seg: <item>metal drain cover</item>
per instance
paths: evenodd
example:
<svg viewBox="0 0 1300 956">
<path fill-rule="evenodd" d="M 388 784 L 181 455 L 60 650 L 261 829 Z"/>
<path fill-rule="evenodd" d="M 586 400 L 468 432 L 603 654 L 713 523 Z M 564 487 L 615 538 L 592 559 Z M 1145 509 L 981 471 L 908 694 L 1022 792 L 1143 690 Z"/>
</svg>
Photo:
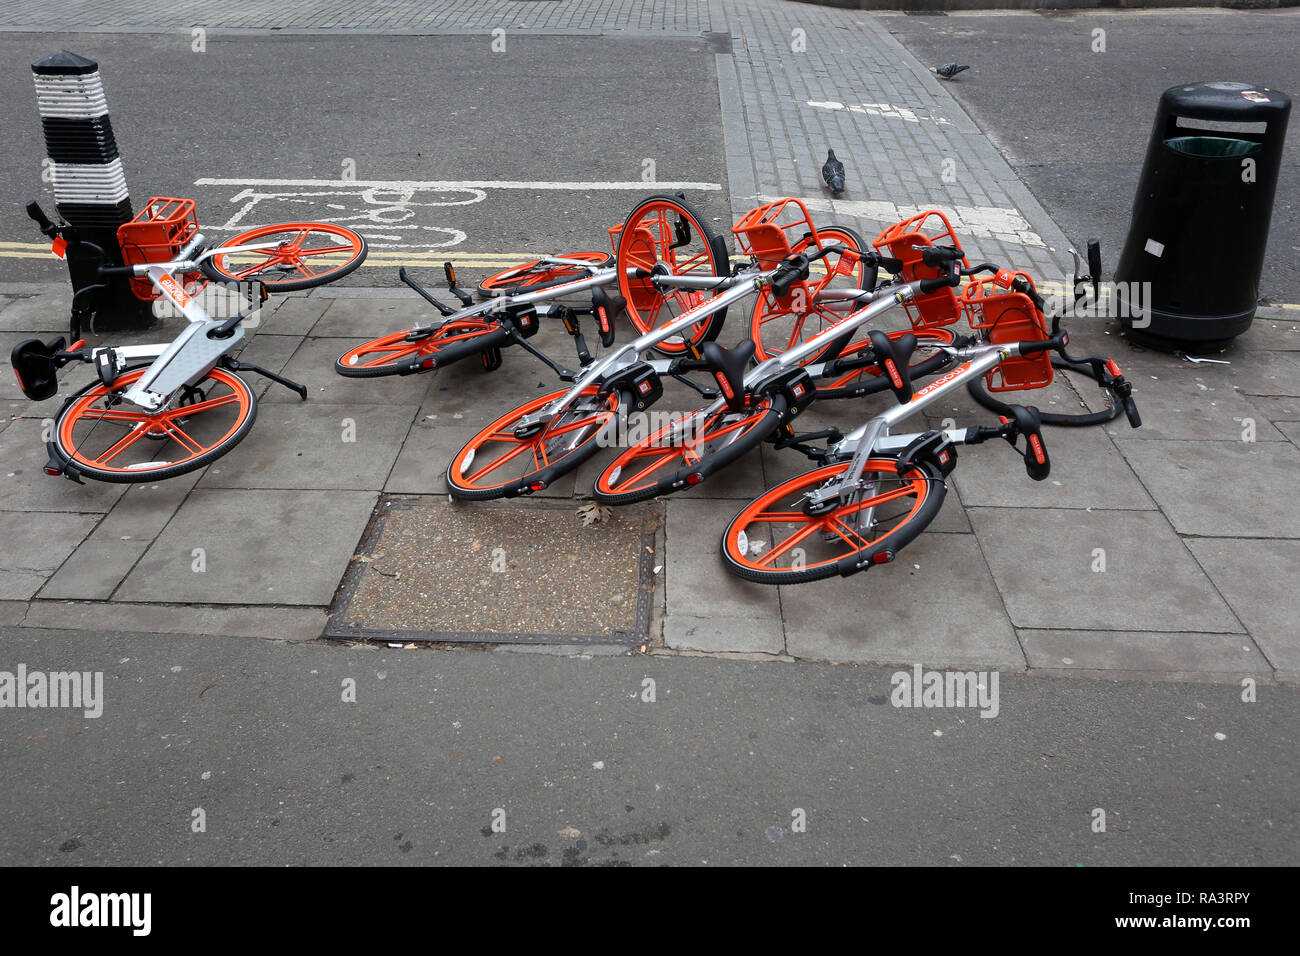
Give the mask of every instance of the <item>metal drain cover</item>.
<svg viewBox="0 0 1300 956">
<path fill-rule="evenodd" d="M 525 499 L 454 504 L 442 497 L 385 497 L 343 579 L 324 635 L 331 638 L 406 641 L 550 644 L 598 643 L 641 644 L 648 639 L 656 564 L 655 535 L 662 519 L 656 502 L 614 509 L 605 520 L 585 525 L 574 500 Z"/>
</svg>

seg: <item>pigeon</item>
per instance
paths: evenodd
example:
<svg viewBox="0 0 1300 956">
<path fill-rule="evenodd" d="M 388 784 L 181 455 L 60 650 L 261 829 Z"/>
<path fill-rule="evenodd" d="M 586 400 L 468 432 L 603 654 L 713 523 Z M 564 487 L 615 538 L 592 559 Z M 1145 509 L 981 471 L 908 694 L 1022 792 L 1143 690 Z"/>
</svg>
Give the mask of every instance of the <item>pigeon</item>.
<svg viewBox="0 0 1300 956">
<path fill-rule="evenodd" d="M 828 149 L 827 159 L 822 168 L 822 176 L 827 186 L 836 197 L 844 192 L 846 183 L 845 178 L 845 167 L 835 156 L 833 149 Z"/>
<path fill-rule="evenodd" d="M 931 70 L 944 80 L 952 80 L 957 74 L 970 68 L 968 65 L 962 65 L 955 62 L 952 62 Z"/>
</svg>

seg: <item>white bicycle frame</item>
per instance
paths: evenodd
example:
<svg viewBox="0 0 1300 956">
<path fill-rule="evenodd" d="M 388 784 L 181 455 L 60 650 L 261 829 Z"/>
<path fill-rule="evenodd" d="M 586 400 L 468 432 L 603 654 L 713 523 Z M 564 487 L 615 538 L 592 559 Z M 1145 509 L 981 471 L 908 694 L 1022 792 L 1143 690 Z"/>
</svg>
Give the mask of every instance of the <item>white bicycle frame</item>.
<svg viewBox="0 0 1300 956">
<path fill-rule="evenodd" d="M 181 257 L 168 263 L 142 263 L 131 267 L 135 276 L 149 278 L 154 288 L 186 318 L 188 325 L 170 342 L 117 347 L 103 346 L 91 349 L 90 360 L 95 362 L 101 353 L 110 353 L 121 363 L 115 374 L 131 362 L 150 361 L 150 366 L 121 396 L 146 411 L 155 412 L 163 408 L 178 388 L 196 383 L 206 376 L 222 357 L 242 342 L 245 336 L 242 323 L 235 326 L 225 338 L 213 339 L 207 333 L 227 321 L 215 319 L 184 289 L 177 275 L 193 271 L 214 255 L 253 251 L 267 247 L 266 242 L 214 248 L 195 255 L 204 245 L 207 239 L 199 232 L 181 251 Z"/>
</svg>

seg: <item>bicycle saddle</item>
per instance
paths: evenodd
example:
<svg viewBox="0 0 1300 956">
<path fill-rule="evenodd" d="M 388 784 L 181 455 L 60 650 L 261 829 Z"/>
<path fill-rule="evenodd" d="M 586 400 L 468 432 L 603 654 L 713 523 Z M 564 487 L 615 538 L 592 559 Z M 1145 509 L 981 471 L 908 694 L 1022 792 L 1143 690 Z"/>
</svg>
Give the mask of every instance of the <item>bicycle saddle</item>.
<svg viewBox="0 0 1300 956">
<path fill-rule="evenodd" d="M 910 359 L 917 345 L 916 336 L 909 332 L 896 339 L 890 339 L 883 331 L 873 330 L 869 332 L 869 339 L 880 366 L 900 404 L 906 404 L 914 396 L 910 375 Z"/>
<path fill-rule="evenodd" d="M 54 354 L 65 347 L 65 339 L 59 338 L 47 344 L 37 339 L 24 340 L 14 347 L 11 353 L 11 364 L 18 377 L 24 396 L 34 401 L 42 401 L 55 396 L 58 386 L 56 374 L 57 368 L 53 358 Z"/>
<path fill-rule="evenodd" d="M 743 381 L 746 367 L 756 353 L 756 343 L 747 337 L 730 350 L 713 342 L 706 342 L 701 347 L 702 357 L 713 372 L 716 380 L 730 409 L 736 412 L 744 408 L 745 398 Z"/>
</svg>

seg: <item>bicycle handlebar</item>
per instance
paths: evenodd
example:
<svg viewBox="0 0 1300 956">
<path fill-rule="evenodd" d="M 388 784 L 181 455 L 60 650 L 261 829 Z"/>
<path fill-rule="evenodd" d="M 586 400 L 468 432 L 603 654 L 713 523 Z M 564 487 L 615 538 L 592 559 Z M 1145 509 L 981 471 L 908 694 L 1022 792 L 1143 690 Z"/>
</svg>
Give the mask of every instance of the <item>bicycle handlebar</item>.
<svg viewBox="0 0 1300 956">
<path fill-rule="evenodd" d="M 957 274 L 953 274 L 930 279 L 921 279 L 918 283 L 920 293 L 927 294 L 938 290 L 945 287 L 955 287 L 960 285 L 961 276 Z"/>
</svg>

